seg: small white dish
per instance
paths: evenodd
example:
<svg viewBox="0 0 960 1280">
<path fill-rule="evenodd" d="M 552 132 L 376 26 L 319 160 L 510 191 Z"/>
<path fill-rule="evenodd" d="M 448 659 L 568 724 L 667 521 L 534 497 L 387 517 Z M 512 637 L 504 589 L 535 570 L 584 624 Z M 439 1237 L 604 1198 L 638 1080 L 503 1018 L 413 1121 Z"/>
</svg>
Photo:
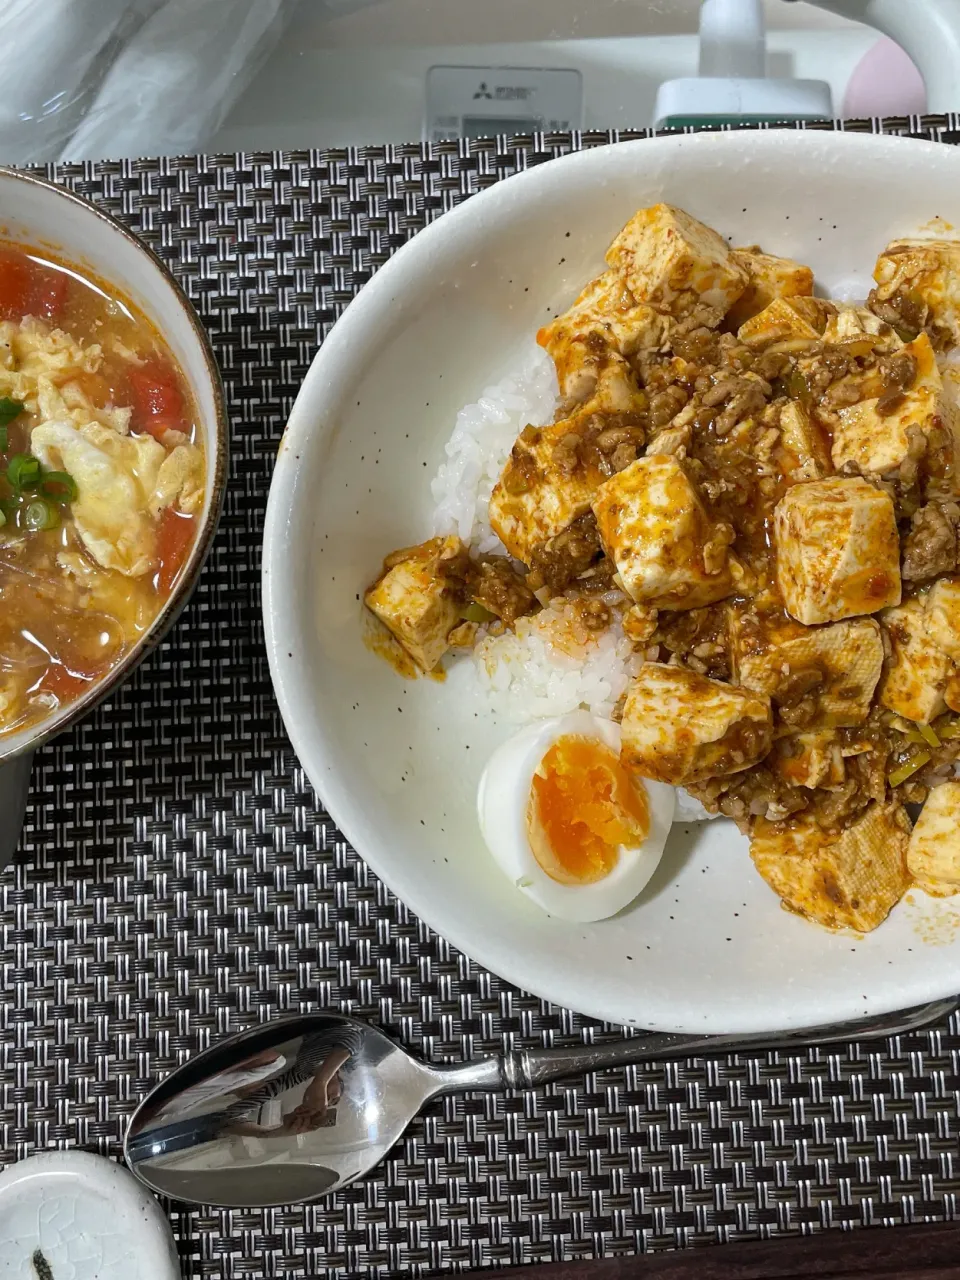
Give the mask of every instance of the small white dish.
<svg viewBox="0 0 960 1280">
<path fill-rule="evenodd" d="M 269 660 L 283 716 L 298 755 L 334 818 L 365 860 L 420 917 L 480 963 L 542 997 L 606 1020 L 666 1031 L 747 1033 L 796 1028 L 887 1012 L 954 994 L 960 969 L 960 911 L 917 895 L 866 939 L 831 934 L 786 913 L 751 864 L 746 840 L 729 822 L 675 828 L 659 871 L 636 904 L 610 921 L 578 926 L 542 914 L 502 877 L 484 848 L 475 813 L 476 786 L 488 756 L 513 730 L 495 722 L 475 690 L 468 662 L 445 681 L 406 682 L 362 643 L 361 595 L 388 551 L 429 536 L 430 486 L 458 410 L 509 369 L 519 346 L 603 267 L 604 249 L 635 209 L 663 199 L 684 207 L 740 244 L 756 243 L 811 264 L 825 290 L 865 298 L 877 253 L 896 235 L 917 232 L 937 216 L 960 225 L 960 150 L 935 144 L 833 132 L 748 131 L 644 141 L 579 152 L 494 186 L 431 225 L 384 266 L 346 311 L 314 362 L 295 405 L 278 458 L 264 535 L 264 608 Z"/>
<path fill-rule="evenodd" d="M 50 1151 L 19 1161 L 0 1174 L 0 1280 L 44 1280 L 43 1262 L 54 1280 L 180 1280 L 180 1267 L 174 1238 L 160 1205 L 127 1170 L 105 1158 L 79 1151 Z"/>
</svg>

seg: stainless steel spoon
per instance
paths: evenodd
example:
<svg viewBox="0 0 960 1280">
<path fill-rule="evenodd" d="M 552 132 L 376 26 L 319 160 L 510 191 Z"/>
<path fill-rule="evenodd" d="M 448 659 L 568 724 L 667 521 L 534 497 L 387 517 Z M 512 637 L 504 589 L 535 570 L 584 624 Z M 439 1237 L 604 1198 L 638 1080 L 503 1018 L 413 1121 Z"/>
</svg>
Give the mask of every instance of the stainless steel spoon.
<svg viewBox="0 0 960 1280">
<path fill-rule="evenodd" d="M 486 1091 L 531 1087 L 553 1080 L 633 1063 L 764 1050 L 783 1050 L 876 1039 L 914 1031 L 951 1014 L 958 1002 L 952 998 L 905 1012 L 787 1034 L 713 1036 L 650 1034 L 593 1046 L 519 1051 L 456 1065 L 429 1065 L 412 1058 L 378 1029 L 350 1017 L 317 1013 L 274 1021 L 235 1035 L 185 1063 L 155 1088 L 136 1110 L 125 1137 L 125 1157 L 131 1170 L 154 1191 L 191 1204 L 233 1208 L 271 1207 L 313 1200 L 333 1192 L 373 1170 L 426 1103 L 438 1095 L 469 1090 Z"/>
</svg>

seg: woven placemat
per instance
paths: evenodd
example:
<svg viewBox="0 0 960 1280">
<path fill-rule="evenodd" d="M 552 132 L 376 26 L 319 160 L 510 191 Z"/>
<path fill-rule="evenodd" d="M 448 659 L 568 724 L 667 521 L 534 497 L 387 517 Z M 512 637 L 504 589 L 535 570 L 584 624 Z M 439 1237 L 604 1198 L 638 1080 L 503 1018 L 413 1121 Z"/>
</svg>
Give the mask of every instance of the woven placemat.
<svg viewBox="0 0 960 1280">
<path fill-rule="evenodd" d="M 143 235 L 178 274 L 209 329 L 225 376 L 232 418 L 233 464 L 222 529 L 196 595 L 172 636 L 109 705 L 37 756 L 33 797 L 17 865 L 0 878 L 2 1149 L 6 1162 L 52 1145 L 78 1145 L 116 1156 L 127 1117 L 151 1082 L 220 1035 L 283 1012 L 325 1007 L 377 1020 L 427 1057 L 455 1056 L 610 1035 L 612 1030 L 544 1004 L 479 969 L 415 919 L 370 873 L 337 832 L 292 754 L 270 688 L 259 613 L 260 538 L 274 454 L 293 397 L 319 342 L 355 291 L 397 247 L 444 209 L 504 176 L 573 149 L 611 141 L 606 133 L 304 153 L 263 154 L 58 166 L 51 175 L 112 212 Z M 186 1277 L 314 1276 L 474 1267 L 637 1251 L 833 1227 L 914 1222 L 956 1215 L 960 1023 L 889 1046 L 632 1068 L 511 1097 L 451 1098 L 437 1104 L 371 1178 L 314 1207 L 252 1212 L 171 1212 Z M 958 119 L 930 117 L 851 126 L 956 142 Z"/>
</svg>

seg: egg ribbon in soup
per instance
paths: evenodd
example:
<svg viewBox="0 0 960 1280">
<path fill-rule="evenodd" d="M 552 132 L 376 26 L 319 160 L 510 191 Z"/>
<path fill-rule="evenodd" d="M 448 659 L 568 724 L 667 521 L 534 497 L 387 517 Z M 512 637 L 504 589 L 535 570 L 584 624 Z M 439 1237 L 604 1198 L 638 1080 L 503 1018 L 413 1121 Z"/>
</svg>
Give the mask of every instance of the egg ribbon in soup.
<svg viewBox="0 0 960 1280">
<path fill-rule="evenodd" d="M 0 736 L 34 725 L 78 697 L 116 666 L 150 627 L 170 595 L 193 546 L 204 501 L 205 470 L 202 440 L 189 388 L 159 333 L 125 298 L 76 267 L 31 250 L 0 243 Z"/>
</svg>

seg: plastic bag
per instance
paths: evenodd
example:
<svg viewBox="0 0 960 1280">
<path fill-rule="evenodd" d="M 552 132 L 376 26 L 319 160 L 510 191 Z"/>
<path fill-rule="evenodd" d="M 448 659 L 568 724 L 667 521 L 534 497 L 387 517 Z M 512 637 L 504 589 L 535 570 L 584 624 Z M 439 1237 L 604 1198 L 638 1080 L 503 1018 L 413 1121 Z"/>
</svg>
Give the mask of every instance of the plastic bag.
<svg viewBox="0 0 960 1280">
<path fill-rule="evenodd" d="M 16 163 L 170 154 L 202 150 L 283 32 L 299 0 L 0 0 L 0 81 L 5 85 L 0 110 L 0 160 Z"/>
</svg>

